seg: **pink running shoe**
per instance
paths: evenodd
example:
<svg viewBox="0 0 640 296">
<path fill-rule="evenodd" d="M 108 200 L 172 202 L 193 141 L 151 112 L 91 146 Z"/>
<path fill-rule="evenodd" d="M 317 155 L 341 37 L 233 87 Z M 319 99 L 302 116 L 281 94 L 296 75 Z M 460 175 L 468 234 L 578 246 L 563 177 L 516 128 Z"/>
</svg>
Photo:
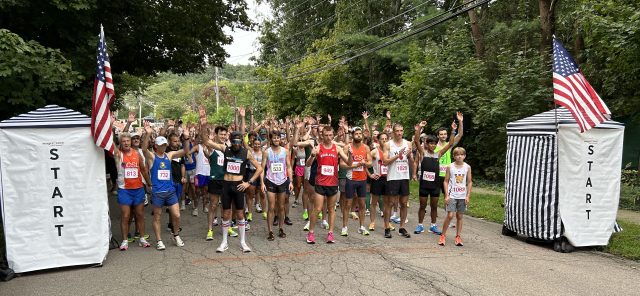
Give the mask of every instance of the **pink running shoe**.
<svg viewBox="0 0 640 296">
<path fill-rule="evenodd" d="M 327 243 L 334 243 L 333 232 L 329 232 L 328 235 L 327 239 Z"/>
<path fill-rule="evenodd" d="M 315 244 L 315 240 L 313 232 L 309 232 L 307 236 L 307 243 L 310 244 Z"/>
</svg>

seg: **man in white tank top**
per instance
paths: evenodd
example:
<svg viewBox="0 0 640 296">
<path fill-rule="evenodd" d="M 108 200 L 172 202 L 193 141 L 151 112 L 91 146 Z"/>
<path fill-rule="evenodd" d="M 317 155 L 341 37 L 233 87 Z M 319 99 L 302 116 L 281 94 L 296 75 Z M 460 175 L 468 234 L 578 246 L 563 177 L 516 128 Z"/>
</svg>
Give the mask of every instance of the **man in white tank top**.
<svg viewBox="0 0 640 296">
<path fill-rule="evenodd" d="M 410 177 L 409 168 L 409 163 L 413 163 L 412 150 L 412 143 L 403 139 L 404 129 L 402 125 L 397 124 L 393 126 L 392 140 L 384 144 L 383 151 L 383 165 L 388 166 L 386 196 L 383 197 L 384 205 L 384 216 L 389 217 L 391 209 L 394 204 L 400 203 L 400 220 L 401 220 L 399 233 L 408 239 L 410 235 L 404 227 L 407 215 L 407 205 L 409 193 L 409 181 Z M 385 238 L 391 238 L 390 228 L 385 228 Z"/>
</svg>

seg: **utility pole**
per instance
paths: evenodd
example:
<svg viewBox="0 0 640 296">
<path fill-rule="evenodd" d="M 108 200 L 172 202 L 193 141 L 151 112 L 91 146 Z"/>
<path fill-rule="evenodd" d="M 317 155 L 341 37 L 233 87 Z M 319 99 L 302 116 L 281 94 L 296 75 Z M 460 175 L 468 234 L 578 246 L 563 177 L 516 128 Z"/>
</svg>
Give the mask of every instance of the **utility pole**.
<svg viewBox="0 0 640 296">
<path fill-rule="evenodd" d="M 218 67 L 215 67 L 215 80 L 216 84 L 215 88 L 216 98 L 216 113 L 218 112 L 219 108 L 219 90 L 218 73 Z"/>
<path fill-rule="evenodd" d="M 139 112 L 138 117 L 139 115 L 139 120 L 138 127 L 142 127 L 142 117 L 143 119 L 142 110 L 142 103 L 141 96 L 139 96 Z"/>
</svg>

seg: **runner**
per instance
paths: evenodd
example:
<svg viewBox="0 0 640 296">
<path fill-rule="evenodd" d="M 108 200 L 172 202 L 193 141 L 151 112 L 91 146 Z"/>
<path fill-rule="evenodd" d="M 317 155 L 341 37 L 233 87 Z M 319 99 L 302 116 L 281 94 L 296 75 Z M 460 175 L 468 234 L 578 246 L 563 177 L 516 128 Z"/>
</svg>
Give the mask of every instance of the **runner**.
<svg viewBox="0 0 640 296">
<path fill-rule="evenodd" d="M 471 167 L 463 161 L 466 157 L 466 153 L 465 149 L 461 147 L 457 147 L 453 151 L 455 162 L 447 167 L 446 176 L 444 183 L 447 188 L 445 192 L 445 202 L 447 209 L 447 215 L 444 222 L 442 233 L 438 242 L 439 245 L 445 246 L 445 236 L 448 228 L 447 224 L 451 222 L 455 212 L 458 226 L 455 241 L 456 246 L 463 246 L 460 236 L 463 220 L 463 214 L 466 213 L 472 187 L 472 182 Z"/>
<path fill-rule="evenodd" d="M 400 226 L 399 233 L 405 237 L 410 239 L 410 234 L 404 229 L 407 213 L 407 205 L 409 193 L 409 163 L 413 161 L 411 153 L 412 143 L 403 139 L 404 130 L 403 126 L 396 123 L 393 127 L 393 139 L 384 144 L 383 153 L 383 165 L 388 166 L 388 171 L 387 178 L 388 182 L 386 190 L 387 200 L 384 208 L 385 216 L 388 215 L 392 206 L 399 203 L 400 209 Z M 390 228 L 385 228 L 385 238 L 391 238 Z"/>
<path fill-rule="evenodd" d="M 344 153 L 342 149 L 332 142 L 334 136 L 332 127 L 328 125 L 323 128 L 322 135 L 322 142 L 319 146 L 315 146 L 308 161 L 318 162 L 316 171 L 317 177 L 315 189 L 314 207 L 310 217 L 310 228 L 307 237 L 307 243 L 311 244 L 315 244 L 314 229 L 318 218 L 317 214 L 321 211 L 325 202 L 330 205 L 334 205 L 338 189 L 338 156 L 349 166 L 353 165 L 353 161 L 350 150 L 348 155 Z M 333 230 L 335 222 L 335 209 L 328 210 L 329 222 L 329 231 L 327 239 L 327 243 L 334 243 Z M 342 127 L 344 123 L 342 121 L 338 124 Z"/>
<path fill-rule="evenodd" d="M 197 148 L 192 143 L 190 138 L 188 145 L 189 152 L 188 155 L 184 157 L 183 161 L 185 168 L 185 176 L 186 182 L 183 187 L 182 196 L 183 200 L 187 196 L 192 201 L 192 205 L 193 209 L 192 213 L 193 217 L 198 215 L 198 204 L 200 199 L 198 195 L 195 191 L 196 167 L 197 165 L 195 159 L 195 152 Z M 187 125 L 187 129 L 190 129 L 190 125 L 191 124 Z"/>
<path fill-rule="evenodd" d="M 210 174 L 210 167 L 209 156 L 211 152 L 209 149 L 207 149 L 201 145 L 202 137 L 206 137 L 206 134 L 201 136 L 200 135 L 196 135 L 194 143 L 198 146 L 194 146 L 194 149 L 197 149 L 196 160 L 196 175 L 194 184 L 196 188 L 195 192 L 195 196 L 203 197 L 203 212 L 208 213 L 207 203 L 204 198 L 208 192 L 208 186 Z M 197 201 L 194 206 L 197 211 Z"/>
<path fill-rule="evenodd" d="M 385 194 L 388 182 L 387 179 L 388 167 L 382 164 L 383 157 L 382 148 L 389 138 L 386 133 L 379 133 L 377 136 L 377 141 L 378 143 L 377 148 L 371 151 L 371 155 L 372 159 L 374 172 L 371 176 L 372 180 L 371 189 L 372 200 L 371 198 L 371 209 L 374 210 L 377 203 L 381 208 L 384 204 L 383 197 Z M 370 222 L 369 230 L 371 231 L 375 230 L 375 214 L 371 213 L 370 218 L 371 224 Z M 383 227 L 386 229 L 391 227 L 388 219 L 383 219 Z M 383 217 L 384 217 L 382 210 L 378 213 Z"/>
<path fill-rule="evenodd" d="M 242 146 L 242 134 L 239 132 L 233 132 L 230 137 L 231 143 L 231 147 L 221 144 L 215 143 L 207 138 L 203 138 L 203 145 L 219 151 L 224 151 L 224 161 L 223 165 L 225 173 L 224 178 L 222 194 L 223 216 L 223 232 L 223 241 L 216 251 L 223 252 L 228 249 L 227 237 L 230 224 L 231 212 L 231 203 L 235 204 L 235 211 L 238 218 L 238 223 L 242 252 L 250 252 L 251 250 L 245 242 L 244 196 L 244 192 L 250 185 L 250 183 L 255 181 L 262 172 L 262 168 L 257 166 L 261 165 L 254 159 L 252 154 Z M 253 177 L 246 182 L 242 182 L 245 174 L 247 161 L 251 162 L 257 169 Z M 201 106 L 199 112 L 201 124 L 201 133 L 203 134 L 207 131 L 202 127 L 206 126 L 207 121 L 205 108 Z"/>
<path fill-rule="evenodd" d="M 224 175 L 224 155 L 222 151 L 214 150 L 209 155 L 210 172 L 209 175 L 208 191 L 209 195 L 209 209 L 207 213 L 208 229 L 206 240 L 213 240 L 213 235 L 212 226 L 217 226 L 218 224 L 217 214 L 218 204 L 222 195 Z M 217 144 L 224 145 L 227 140 L 227 128 L 222 126 L 218 126 L 213 130 L 215 134 L 212 141 Z M 228 234 L 233 236 L 237 235 L 230 227 L 228 233 Z M 207 131 L 202 131 L 204 128 L 201 123 L 201 133 Z"/>
<path fill-rule="evenodd" d="M 342 236 L 348 236 L 348 230 L 347 226 L 348 218 L 347 212 L 351 207 L 354 196 L 357 192 L 359 210 L 360 222 L 359 234 L 368 235 L 370 234 L 364 227 L 364 221 L 366 206 L 366 198 L 367 176 L 365 170 L 372 165 L 370 151 L 369 147 L 362 143 L 363 134 L 361 128 L 356 126 L 351 131 L 353 139 L 351 144 L 349 144 L 350 151 L 353 151 L 353 162 L 351 165 L 344 163 L 340 165 L 347 170 L 346 178 L 346 204 L 342 205 L 343 221 Z"/>
<path fill-rule="evenodd" d="M 257 208 L 260 204 L 260 199 L 259 195 L 257 188 L 262 183 L 261 178 L 257 178 L 255 181 L 250 183 L 250 186 L 247 190 L 246 199 L 246 203 L 248 207 L 248 211 L 247 222 L 252 222 L 252 209 L 254 200 L 255 198 Z M 252 143 L 251 152 L 253 156 L 257 162 L 262 163 L 262 158 L 261 141 L 255 136 Z M 247 180 L 252 179 L 257 169 L 252 163 L 249 163 L 249 167 L 247 171 Z M 249 230 L 250 226 L 246 228 Z"/>
<path fill-rule="evenodd" d="M 285 148 L 280 146 L 281 138 L 279 132 L 272 130 L 269 136 L 271 145 L 262 152 L 266 153 L 262 159 L 262 173 L 261 177 L 264 181 L 261 187 L 263 192 L 267 192 L 268 204 L 268 230 L 269 228 L 268 240 L 275 240 L 272 227 L 275 224 L 274 219 L 274 213 L 277 207 L 278 225 L 279 227 L 278 236 L 282 238 L 286 237 L 283 228 L 285 213 L 284 209 L 285 195 L 288 186 L 290 191 L 294 186 L 289 182 L 287 182 L 287 173 L 292 176 L 292 171 L 289 151 Z"/>
<path fill-rule="evenodd" d="M 430 205 L 431 224 L 428 231 L 437 234 L 441 234 L 436 225 L 437 211 L 438 202 L 440 194 L 440 177 L 436 173 L 439 169 L 439 154 L 448 152 L 454 142 L 457 126 L 453 121 L 452 128 L 451 138 L 448 144 L 438 152 L 434 152 L 437 142 L 437 138 L 433 136 L 426 136 L 425 149 L 419 143 L 419 136 L 426 125 L 426 121 L 422 121 L 416 128 L 414 137 L 414 141 L 418 150 L 418 159 L 422 159 L 420 166 L 420 173 L 416 175 L 417 169 L 417 165 L 413 166 L 414 178 L 415 181 L 419 175 L 420 182 L 419 197 L 420 201 L 420 205 L 418 213 L 419 223 L 414 233 L 417 234 L 424 232 L 423 222 L 429 197 L 431 198 Z"/>
<path fill-rule="evenodd" d="M 148 152 L 149 140 L 149 136 L 153 131 L 148 122 L 144 121 L 144 126 L 146 133 L 142 146 L 146 159 L 154 164 L 150 169 L 151 176 L 149 184 L 152 188 L 152 195 L 151 202 L 153 206 L 153 227 L 157 240 L 157 250 L 163 250 L 166 248 L 161 240 L 160 221 L 163 207 L 168 207 L 169 212 L 173 225 L 173 239 L 177 246 L 182 247 L 184 243 L 179 235 L 181 218 L 178 203 L 178 195 L 180 191 L 176 190 L 175 182 L 171 181 L 173 175 L 173 168 L 170 159 L 180 158 L 188 153 L 186 149 L 177 151 L 165 152 L 169 146 L 166 138 L 160 136 L 155 139 L 155 153 Z M 185 130 L 183 136 L 183 145 L 187 148 L 188 134 L 188 130 Z M 171 134 L 172 145 L 177 147 L 177 135 Z"/>
<path fill-rule="evenodd" d="M 445 171 L 447 166 L 451 163 L 451 149 L 445 153 L 439 153 L 440 157 L 439 162 L 439 168 L 440 184 L 441 192 L 444 193 L 446 189 L 444 186 Z M 448 139 L 447 130 L 445 127 L 441 127 L 436 130 L 437 136 L 439 140 L 438 144 L 434 152 L 438 152 L 448 144 L 446 141 Z M 463 125 L 463 114 L 457 111 L 456 116 L 459 122 L 459 131 L 455 137 L 453 145 L 450 147 L 455 147 L 459 142 L 463 135 L 464 130 Z M 449 227 L 455 227 L 452 221 Z"/>
</svg>

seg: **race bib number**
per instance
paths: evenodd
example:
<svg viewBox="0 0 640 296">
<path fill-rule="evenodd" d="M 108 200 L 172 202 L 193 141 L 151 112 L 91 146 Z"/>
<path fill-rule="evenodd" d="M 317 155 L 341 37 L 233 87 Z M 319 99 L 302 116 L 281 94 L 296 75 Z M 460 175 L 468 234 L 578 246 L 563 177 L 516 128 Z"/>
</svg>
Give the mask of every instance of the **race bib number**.
<svg viewBox="0 0 640 296">
<path fill-rule="evenodd" d="M 434 181 L 435 179 L 436 174 L 432 172 L 430 172 L 424 171 L 423 174 L 422 179 L 426 181 Z"/>
<path fill-rule="evenodd" d="M 237 162 L 228 162 L 227 165 L 227 172 L 229 173 L 233 173 L 238 174 L 240 171 L 241 163 Z"/>
<path fill-rule="evenodd" d="M 158 180 L 163 180 L 167 181 L 170 180 L 170 170 L 158 170 Z"/>
<path fill-rule="evenodd" d="M 396 167 L 397 171 L 400 173 L 407 173 L 408 171 L 408 164 L 406 163 L 398 163 Z"/>
<path fill-rule="evenodd" d="M 306 162 L 306 161 L 304 158 L 299 160 L 300 166 L 305 166 Z"/>
<path fill-rule="evenodd" d="M 274 173 L 283 173 L 284 171 L 284 164 L 282 163 L 271 163 L 271 172 Z"/>
<path fill-rule="evenodd" d="M 217 164 L 219 166 L 223 166 L 224 164 L 224 155 L 223 155 L 220 153 L 216 151 L 217 155 L 218 153 Z"/>
<path fill-rule="evenodd" d="M 321 168 L 321 174 L 324 175 L 330 176 L 334 175 L 334 168 L 333 166 L 323 165 Z"/>
<path fill-rule="evenodd" d="M 138 168 L 125 168 L 124 173 L 124 177 L 127 179 L 134 179 L 138 178 Z"/>
<path fill-rule="evenodd" d="M 353 171 L 360 172 L 364 171 L 364 167 L 362 166 L 358 166 L 360 167 L 353 168 Z"/>
<path fill-rule="evenodd" d="M 447 170 L 448 165 L 440 165 L 439 168 L 439 172 L 442 173 L 446 173 L 446 168 Z"/>
<path fill-rule="evenodd" d="M 210 162 L 208 158 L 206 156 L 204 159 L 204 163 L 207 164 L 211 163 Z"/>
<path fill-rule="evenodd" d="M 381 173 L 382 175 L 386 175 L 388 171 L 388 167 L 383 165 L 380 166 Z"/>
<path fill-rule="evenodd" d="M 466 187 L 456 186 L 455 186 L 451 189 L 453 189 L 453 192 L 458 193 L 465 193 L 466 195 Z"/>
</svg>

